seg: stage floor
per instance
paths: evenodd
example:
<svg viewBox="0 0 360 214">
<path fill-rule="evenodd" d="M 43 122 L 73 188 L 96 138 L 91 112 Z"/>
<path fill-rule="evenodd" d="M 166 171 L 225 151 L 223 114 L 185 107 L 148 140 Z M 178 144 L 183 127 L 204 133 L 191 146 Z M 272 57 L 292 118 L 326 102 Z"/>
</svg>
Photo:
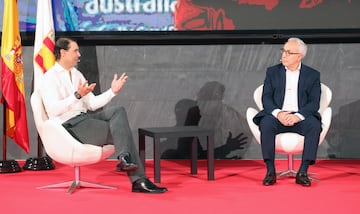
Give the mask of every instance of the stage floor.
<svg viewBox="0 0 360 214">
<path fill-rule="evenodd" d="M 51 189 L 37 189 L 41 186 L 72 180 L 74 170 L 70 167 L 55 163 L 57 169 L 46 171 L 24 171 L 16 173 L 0 173 L 1 204 L 1 213 L 49 213 L 53 214 L 76 213 L 125 213 L 168 213 L 172 214 L 195 213 L 324 213 L 360 213 L 360 160 L 318 160 L 317 164 L 310 167 L 310 171 L 321 181 L 313 181 L 311 187 L 303 187 L 296 184 L 294 178 L 279 178 L 274 186 L 265 187 L 261 184 L 266 171 L 262 160 L 215 160 L 215 181 L 207 181 L 206 160 L 199 160 L 198 175 L 190 175 L 190 160 L 161 160 L 161 186 L 166 186 L 169 190 L 166 194 L 153 194 L 131 193 L 131 185 L 125 173 L 115 172 L 116 161 L 110 160 L 93 165 L 81 167 L 81 178 L 84 180 L 118 187 L 114 190 L 88 188 L 78 189 L 71 195 L 66 193 L 67 188 Z M 146 160 L 147 176 L 153 181 L 153 160 Z M 287 160 L 278 160 L 275 165 L 278 171 L 285 170 L 287 166 Z M 295 160 L 295 167 L 299 166 L 299 160 Z M 21 166 L 25 161 L 18 161 Z"/>
</svg>

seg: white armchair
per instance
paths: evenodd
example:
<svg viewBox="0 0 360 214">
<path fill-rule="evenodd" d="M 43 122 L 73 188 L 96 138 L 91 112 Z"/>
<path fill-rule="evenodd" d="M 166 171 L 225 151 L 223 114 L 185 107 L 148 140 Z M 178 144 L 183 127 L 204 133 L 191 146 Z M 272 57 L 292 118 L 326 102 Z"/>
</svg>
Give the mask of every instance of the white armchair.
<svg viewBox="0 0 360 214">
<path fill-rule="evenodd" d="M 287 154 L 288 164 L 288 169 L 279 173 L 279 176 L 288 176 L 295 177 L 297 172 L 294 168 L 294 154 L 302 154 L 304 143 L 304 138 L 302 135 L 295 133 L 282 133 L 275 136 L 275 149 L 276 153 L 283 154 Z M 332 111 L 331 107 L 329 107 L 332 97 L 332 93 L 329 87 L 322 83 L 321 84 L 321 93 L 319 113 L 321 114 L 322 120 L 322 131 L 320 135 L 319 144 L 322 143 L 329 129 L 331 123 Z M 260 132 L 259 128 L 253 121 L 254 116 L 261 110 L 263 109 L 262 101 L 261 99 L 262 95 L 263 85 L 261 85 L 253 92 L 254 100 L 258 108 L 258 110 L 254 108 L 250 107 L 247 109 L 246 116 L 248 124 L 253 135 L 258 143 L 260 143 Z M 310 178 L 317 179 L 312 177 Z"/>
<path fill-rule="evenodd" d="M 84 144 L 78 141 L 70 135 L 62 125 L 52 120 L 49 120 L 43 105 L 40 91 L 35 91 L 31 96 L 31 103 L 35 124 L 39 135 L 42 141 L 46 153 L 55 161 L 66 165 L 73 166 L 75 171 L 75 177 L 73 181 L 64 182 L 45 186 L 38 188 L 52 188 L 69 187 L 68 193 L 72 193 L 76 188 L 85 187 L 115 189 L 115 187 L 109 186 L 83 181 L 80 180 L 80 166 L 85 165 L 94 164 L 107 158 L 113 154 L 115 149 L 113 145 L 97 146 L 88 144 Z"/>
</svg>

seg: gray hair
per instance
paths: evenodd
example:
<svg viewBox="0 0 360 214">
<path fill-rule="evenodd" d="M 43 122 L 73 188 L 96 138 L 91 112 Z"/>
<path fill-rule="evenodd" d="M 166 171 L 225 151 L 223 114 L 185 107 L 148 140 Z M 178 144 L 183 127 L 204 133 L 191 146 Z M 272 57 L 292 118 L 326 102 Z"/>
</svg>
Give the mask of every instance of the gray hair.
<svg viewBox="0 0 360 214">
<path fill-rule="evenodd" d="M 304 57 L 306 56 L 307 50 L 307 46 L 304 42 L 304 41 L 299 38 L 298 38 L 292 37 L 294 38 L 289 38 L 287 42 L 295 42 L 297 43 L 299 47 L 299 51 L 303 56 Z"/>
</svg>

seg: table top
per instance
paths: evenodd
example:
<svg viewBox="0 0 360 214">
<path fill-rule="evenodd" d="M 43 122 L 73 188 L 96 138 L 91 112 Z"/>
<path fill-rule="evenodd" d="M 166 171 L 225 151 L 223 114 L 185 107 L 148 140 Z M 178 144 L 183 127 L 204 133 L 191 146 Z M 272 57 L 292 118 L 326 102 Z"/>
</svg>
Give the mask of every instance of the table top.
<svg viewBox="0 0 360 214">
<path fill-rule="evenodd" d="M 171 127 L 156 127 L 140 128 L 138 129 L 139 133 L 144 135 L 153 136 L 159 134 L 164 135 L 168 135 L 177 134 L 182 136 L 186 135 L 190 136 L 194 136 L 202 134 L 208 135 L 213 133 L 213 130 L 197 126 L 175 126 Z"/>
</svg>

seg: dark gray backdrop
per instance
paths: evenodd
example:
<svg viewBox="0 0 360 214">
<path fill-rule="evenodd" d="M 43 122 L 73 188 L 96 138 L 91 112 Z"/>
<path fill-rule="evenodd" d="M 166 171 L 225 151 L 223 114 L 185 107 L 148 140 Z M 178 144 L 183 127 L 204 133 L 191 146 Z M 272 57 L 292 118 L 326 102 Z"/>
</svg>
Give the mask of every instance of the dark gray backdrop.
<svg viewBox="0 0 360 214">
<path fill-rule="evenodd" d="M 225 158 L 261 159 L 260 147 L 252 137 L 248 129 L 245 116 L 246 109 L 250 106 L 255 107 L 252 97 L 253 90 L 263 81 L 266 67 L 279 62 L 281 45 L 260 45 L 205 45 L 123 46 L 93 46 L 81 47 L 82 57 L 79 67 L 88 79 L 99 83 L 96 92 L 103 91 L 109 88 L 114 73 L 126 72 L 129 77 L 127 84 L 119 95 L 109 105 L 122 105 L 127 109 L 130 123 L 136 144 L 138 139 L 137 131 L 138 127 L 171 126 L 185 124 L 197 124 L 216 129 L 216 158 Z M 332 125 L 324 143 L 320 146 L 318 154 L 319 158 L 360 158 L 360 144 L 359 123 L 356 122 L 360 112 L 359 90 L 360 74 L 360 44 L 311 44 L 304 63 L 314 67 L 321 72 L 321 80 L 333 90 L 333 99 L 331 105 L 333 109 Z M 32 116 L 29 100 L 31 91 L 33 70 L 32 60 L 34 48 L 26 45 L 23 49 L 27 108 L 31 152 L 27 154 L 8 138 L 8 159 L 24 159 L 37 156 L 37 135 Z M 184 158 L 188 148 L 182 148 L 176 139 L 163 139 L 163 158 Z M 152 158 L 152 145 L 148 144 L 147 158 Z M 4 123 L 1 115 L 0 123 Z M 0 130 L 2 133 L 3 125 L 1 125 Z M 0 106 L 2 113 L 4 107 Z M 199 147 L 203 148 L 201 141 Z M 199 121 L 199 112 L 201 116 Z"/>
</svg>

